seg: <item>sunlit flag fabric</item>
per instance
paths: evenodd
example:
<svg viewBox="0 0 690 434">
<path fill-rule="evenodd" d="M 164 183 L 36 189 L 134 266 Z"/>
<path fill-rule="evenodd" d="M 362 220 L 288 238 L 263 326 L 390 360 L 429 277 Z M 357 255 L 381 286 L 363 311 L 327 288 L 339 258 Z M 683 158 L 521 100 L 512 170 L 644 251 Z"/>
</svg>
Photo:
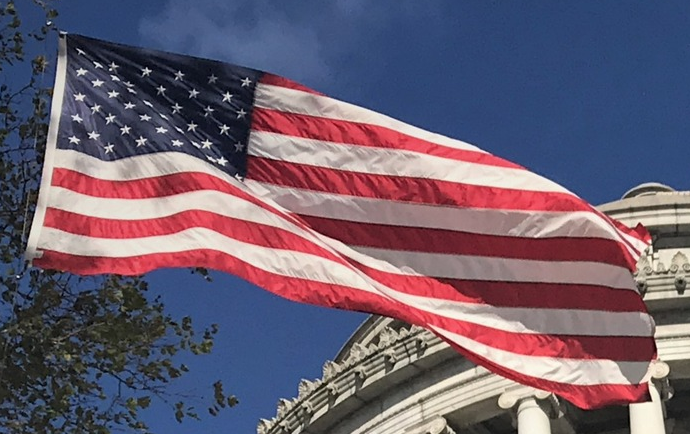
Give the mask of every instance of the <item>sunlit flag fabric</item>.
<svg viewBox="0 0 690 434">
<path fill-rule="evenodd" d="M 161 267 L 205 267 L 231 273 L 290 300 L 391 316 L 428 328 L 471 360 L 517 382 L 553 392 L 584 408 L 642 400 L 648 396 L 645 373 L 656 352 L 653 336 L 654 324 L 635 288 L 631 271 L 649 239 L 644 230 L 631 230 L 611 220 L 559 185 L 466 143 L 421 130 L 372 111 L 333 99 L 273 74 L 213 61 L 125 46 L 73 35 L 62 35 L 42 186 L 26 255 L 37 266 L 83 274 L 116 273 L 136 276 Z"/>
</svg>

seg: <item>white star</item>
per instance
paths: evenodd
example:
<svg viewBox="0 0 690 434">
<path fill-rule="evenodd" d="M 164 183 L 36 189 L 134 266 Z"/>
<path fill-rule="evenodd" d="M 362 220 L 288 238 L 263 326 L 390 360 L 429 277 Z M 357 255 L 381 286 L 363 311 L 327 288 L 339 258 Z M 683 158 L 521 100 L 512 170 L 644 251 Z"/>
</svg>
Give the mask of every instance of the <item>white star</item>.
<svg viewBox="0 0 690 434">
<path fill-rule="evenodd" d="M 85 95 L 80 93 L 76 93 L 78 94 L 74 94 L 74 97 L 76 101 L 84 102 Z"/>
<path fill-rule="evenodd" d="M 133 109 L 135 106 L 136 105 L 130 102 L 128 102 L 124 104 L 124 108 L 127 109 Z"/>
<path fill-rule="evenodd" d="M 237 111 L 237 119 L 243 119 L 247 113 L 241 108 L 241 109 Z"/>
<path fill-rule="evenodd" d="M 207 155 L 206 158 L 210 161 L 215 163 L 216 162 L 218 161 L 212 156 Z"/>
<path fill-rule="evenodd" d="M 96 104 L 90 108 L 93 114 L 100 112 L 101 108 L 101 106 L 97 104 Z"/>
<path fill-rule="evenodd" d="M 175 81 L 180 80 L 182 80 L 185 74 L 178 70 L 174 75 L 175 75 Z"/>
<path fill-rule="evenodd" d="M 215 110 L 211 107 L 210 106 L 206 106 L 204 109 L 205 112 L 204 117 L 207 117 L 212 114 Z"/>
<path fill-rule="evenodd" d="M 135 94 L 135 96 L 137 92 L 131 87 L 126 88 L 127 92 L 132 93 L 130 94 Z"/>
<path fill-rule="evenodd" d="M 115 97 L 119 96 L 119 92 L 118 92 L 114 90 L 108 92 L 108 97 L 111 98 L 117 98 Z"/>
<path fill-rule="evenodd" d="M 115 121 L 116 117 L 116 116 L 110 113 L 105 117 L 106 121 L 106 124 L 109 124 Z"/>
<path fill-rule="evenodd" d="M 229 92 L 225 92 L 227 93 L 222 94 L 223 98 L 222 101 L 225 102 L 231 102 L 231 98 L 234 96 Z"/>
<path fill-rule="evenodd" d="M 102 80 L 98 79 L 91 81 L 93 87 L 99 87 L 103 85 L 105 83 Z"/>
<path fill-rule="evenodd" d="M 117 68 L 119 68 L 119 65 L 118 65 L 113 62 L 111 62 L 108 69 L 110 70 L 108 71 L 116 72 Z"/>
<path fill-rule="evenodd" d="M 152 70 L 147 67 L 146 67 L 141 70 L 142 71 L 141 76 L 144 77 L 149 76 L 151 74 Z"/>
<path fill-rule="evenodd" d="M 181 134 L 185 134 L 185 131 L 177 126 L 174 126 L 175 130 L 179 132 Z"/>
<path fill-rule="evenodd" d="M 77 51 L 79 55 L 84 55 L 86 54 L 82 49 L 78 48 L 76 48 L 76 52 Z"/>
<path fill-rule="evenodd" d="M 200 143 L 202 143 L 202 149 L 210 149 L 213 143 L 211 142 L 207 139 L 206 139 Z"/>
<path fill-rule="evenodd" d="M 173 110 L 172 113 L 175 114 L 179 112 L 180 112 L 183 107 L 181 106 L 177 103 L 175 103 L 172 107 Z"/>
<path fill-rule="evenodd" d="M 142 102 L 149 107 L 153 108 L 153 104 L 146 100 L 143 100 Z"/>
<path fill-rule="evenodd" d="M 187 131 L 190 131 L 195 132 L 198 125 L 192 122 L 191 122 L 187 124 Z"/>
<path fill-rule="evenodd" d="M 228 163 L 228 159 L 227 161 L 222 155 L 221 157 L 216 160 L 218 161 L 216 161 L 219 165 L 224 166 Z"/>
<path fill-rule="evenodd" d="M 201 146 L 196 142 L 193 141 L 191 142 L 193 146 L 199 149 L 201 149 Z"/>
<path fill-rule="evenodd" d="M 172 140 L 172 146 L 176 147 L 180 147 L 183 146 L 183 142 L 179 140 L 175 139 L 176 140 Z"/>
<path fill-rule="evenodd" d="M 151 120 L 151 116 L 150 116 L 147 114 L 143 114 L 139 116 L 141 121 L 147 121 Z"/>
<path fill-rule="evenodd" d="M 108 144 L 103 147 L 104 149 L 106 154 L 107 154 L 115 152 L 113 151 L 114 145 L 110 143 L 106 143 Z"/>
<path fill-rule="evenodd" d="M 129 81 L 125 81 L 127 82 L 123 82 L 124 85 L 128 87 L 132 87 L 135 85 Z"/>
<path fill-rule="evenodd" d="M 189 91 L 189 98 L 196 98 L 196 96 L 201 92 L 199 92 L 195 89 L 191 89 L 193 90 Z"/>
<path fill-rule="evenodd" d="M 226 135 L 229 133 L 227 133 L 230 129 L 231 128 L 224 124 L 219 127 L 220 129 L 220 133 L 221 135 L 226 134 Z"/>
<path fill-rule="evenodd" d="M 235 150 L 236 152 L 240 152 L 244 149 L 244 145 L 240 142 L 238 142 L 233 146 L 235 146 Z"/>
<path fill-rule="evenodd" d="M 84 120 L 79 116 L 81 115 L 76 114 L 71 116 L 73 122 L 81 123 Z"/>
<path fill-rule="evenodd" d="M 96 61 L 93 62 L 95 67 L 98 68 L 102 69 L 103 67 L 104 66 L 100 63 Z"/>
<path fill-rule="evenodd" d="M 211 84 L 215 83 L 217 81 L 218 77 L 216 77 L 213 73 L 212 75 L 208 77 L 208 83 Z"/>
<path fill-rule="evenodd" d="M 241 87 L 247 87 L 251 85 L 252 81 L 247 77 L 242 80 L 241 81 Z"/>
<path fill-rule="evenodd" d="M 110 75 L 112 81 L 117 81 L 117 82 L 121 81 L 120 78 L 114 75 Z"/>
<path fill-rule="evenodd" d="M 139 138 L 134 141 L 137 143 L 137 147 L 139 147 L 144 146 L 147 141 L 147 138 L 141 137 L 143 136 L 139 136 Z"/>
<path fill-rule="evenodd" d="M 100 136 L 100 134 L 95 131 L 92 131 L 88 133 L 88 135 L 89 139 L 93 140 L 97 140 Z"/>
<path fill-rule="evenodd" d="M 122 127 L 120 127 L 121 133 L 121 135 L 129 134 L 131 129 L 132 128 L 126 125 L 125 125 Z"/>
<path fill-rule="evenodd" d="M 160 85 L 160 86 L 156 88 L 158 96 L 159 95 L 161 95 L 165 93 L 166 89 L 164 86 Z"/>
<path fill-rule="evenodd" d="M 162 127 L 157 127 L 156 130 L 157 133 L 163 134 L 167 133 L 168 130 L 166 128 Z"/>
<path fill-rule="evenodd" d="M 76 70 L 76 72 L 78 77 L 81 76 L 85 75 L 87 72 L 88 71 L 82 68 L 80 68 Z"/>
<path fill-rule="evenodd" d="M 74 136 L 69 137 L 69 142 L 74 144 L 78 144 L 80 143 L 80 139 L 73 135 Z"/>
<path fill-rule="evenodd" d="M 169 118 L 167 116 L 163 114 L 159 114 L 160 117 L 166 120 Z"/>
</svg>

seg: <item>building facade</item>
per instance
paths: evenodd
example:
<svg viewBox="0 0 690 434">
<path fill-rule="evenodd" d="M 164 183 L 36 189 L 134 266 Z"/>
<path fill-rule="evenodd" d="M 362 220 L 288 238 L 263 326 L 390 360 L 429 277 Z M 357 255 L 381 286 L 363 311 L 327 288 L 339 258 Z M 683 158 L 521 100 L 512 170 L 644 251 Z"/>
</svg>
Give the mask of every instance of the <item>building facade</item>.
<svg viewBox="0 0 690 434">
<path fill-rule="evenodd" d="M 630 226 L 642 222 L 653 236 L 653 247 L 640 259 L 635 276 L 638 288 L 657 324 L 656 335 L 659 359 L 652 367 L 651 388 L 654 402 L 584 411 L 551 394 L 522 386 L 496 375 L 468 361 L 426 330 L 389 318 L 371 316 L 360 326 L 334 359 L 324 364 L 321 379 L 300 381 L 296 398 L 279 400 L 276 417 L 259 421 L 257 434 L 493 434 L 497 433 L 554 434 L 596 433 L 601 434 L 690 434 L 690 288 L 686 290 L 690 276 L 690 191 L 676 191 L 662 184 L 650 183 L 633 188 L 619 200 L 599 206 L 600 210 Z"/>
</svg>

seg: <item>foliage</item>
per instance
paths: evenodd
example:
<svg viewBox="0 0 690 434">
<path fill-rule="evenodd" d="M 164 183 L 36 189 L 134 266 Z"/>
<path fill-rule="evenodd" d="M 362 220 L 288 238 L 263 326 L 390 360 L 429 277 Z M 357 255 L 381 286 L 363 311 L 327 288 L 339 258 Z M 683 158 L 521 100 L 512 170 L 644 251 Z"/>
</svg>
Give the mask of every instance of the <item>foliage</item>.
<svg viewBox="0 0 690 434">
<path fill-rule="evenodd" d="M 0 153 L 0 325 L 0 431 L 10 433 L 109 433 L 115 431 L 148 431 L 140 413 L 158 398 L 169 405 L 178 421 L 188 417 L 198 418 L 188 398 L 169 393 L 169 383 L 187 372 L 187 367 L 174 361 L 180 352 L 203 354 L 211 351 L 217 326 L 196 334 L 189 317 L 176 322 L 166 313 L 161 300 L 147 298 L 147 284 L 143 279 L 117 276 L 83 277 L 29 268 L 21 259 L 36 198 L 46 137 L 50 90 L 44 83 L 48 62 L 44 54 L 30 56 L 32 48 L 46 43 L 55 35 L 52 23 L 57 16 L 53 0 L 22 0 L 20 13 L 14 1 L 0 1 Z M 222 408 L 234 406 L 237 398 L 225 395 L 221 382 L 213 384 L 214 404 L 208 410 L 213 416 Z M 28 15 L 40 18 L 36 30 L 21 20 Z M 206 277 L 205 270 L 196 270 Z"/>
</svg>

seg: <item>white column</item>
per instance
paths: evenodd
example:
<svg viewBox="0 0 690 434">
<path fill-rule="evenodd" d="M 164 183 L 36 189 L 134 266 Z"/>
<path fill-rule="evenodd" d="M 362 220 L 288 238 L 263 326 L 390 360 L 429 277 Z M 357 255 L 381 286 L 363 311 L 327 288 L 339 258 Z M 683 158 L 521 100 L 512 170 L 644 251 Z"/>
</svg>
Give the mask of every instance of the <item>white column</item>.
<svg viewBox="0 0 690 434">
<path fill-rule="evenodd" d="M 664 418 L 662 405 L 659 392 L 651 381 L 649 387 L 652 398 L 651 402 L 631 404 L 629 407 L 629 413 L 631 434 L 665 434 Z"/>
<path fill-rule="evenodd" d="M 551 430 L 549 417 L 536 401 L 534 397 L 528 397 L 520 400 L 519 399 L 517 411 L 517 422 L 518 434 L 551 434 Z"/>
<path fill-rule="evenodd" d="M 519 391 L 509 392 L 504 392 L 499 398 L 498 403 L 501 408 L 511 411 L 516 418 L 518 434 L 551 434 L 550 418 L 546 411 L 539 403 L 537 399 L 543 401 L 551 396 L 550 393 L 533 389 L 527 391 L 523 389 Z"/>
<path fill-rule="evenodd" d="M 668 365 L 663 362 L 656 362 L 651 366 L 652 372 L 652 379 L 649 383 L 649 388 L 652 401 L 643 403 L 630 404 L 629 409 L 629 414 L 631 434 L 666 434 L 664 420 L 664 410 L 661 396 L 655 380 L 662 380 L 666 378 L 670 370 Z"/>
</svg>

